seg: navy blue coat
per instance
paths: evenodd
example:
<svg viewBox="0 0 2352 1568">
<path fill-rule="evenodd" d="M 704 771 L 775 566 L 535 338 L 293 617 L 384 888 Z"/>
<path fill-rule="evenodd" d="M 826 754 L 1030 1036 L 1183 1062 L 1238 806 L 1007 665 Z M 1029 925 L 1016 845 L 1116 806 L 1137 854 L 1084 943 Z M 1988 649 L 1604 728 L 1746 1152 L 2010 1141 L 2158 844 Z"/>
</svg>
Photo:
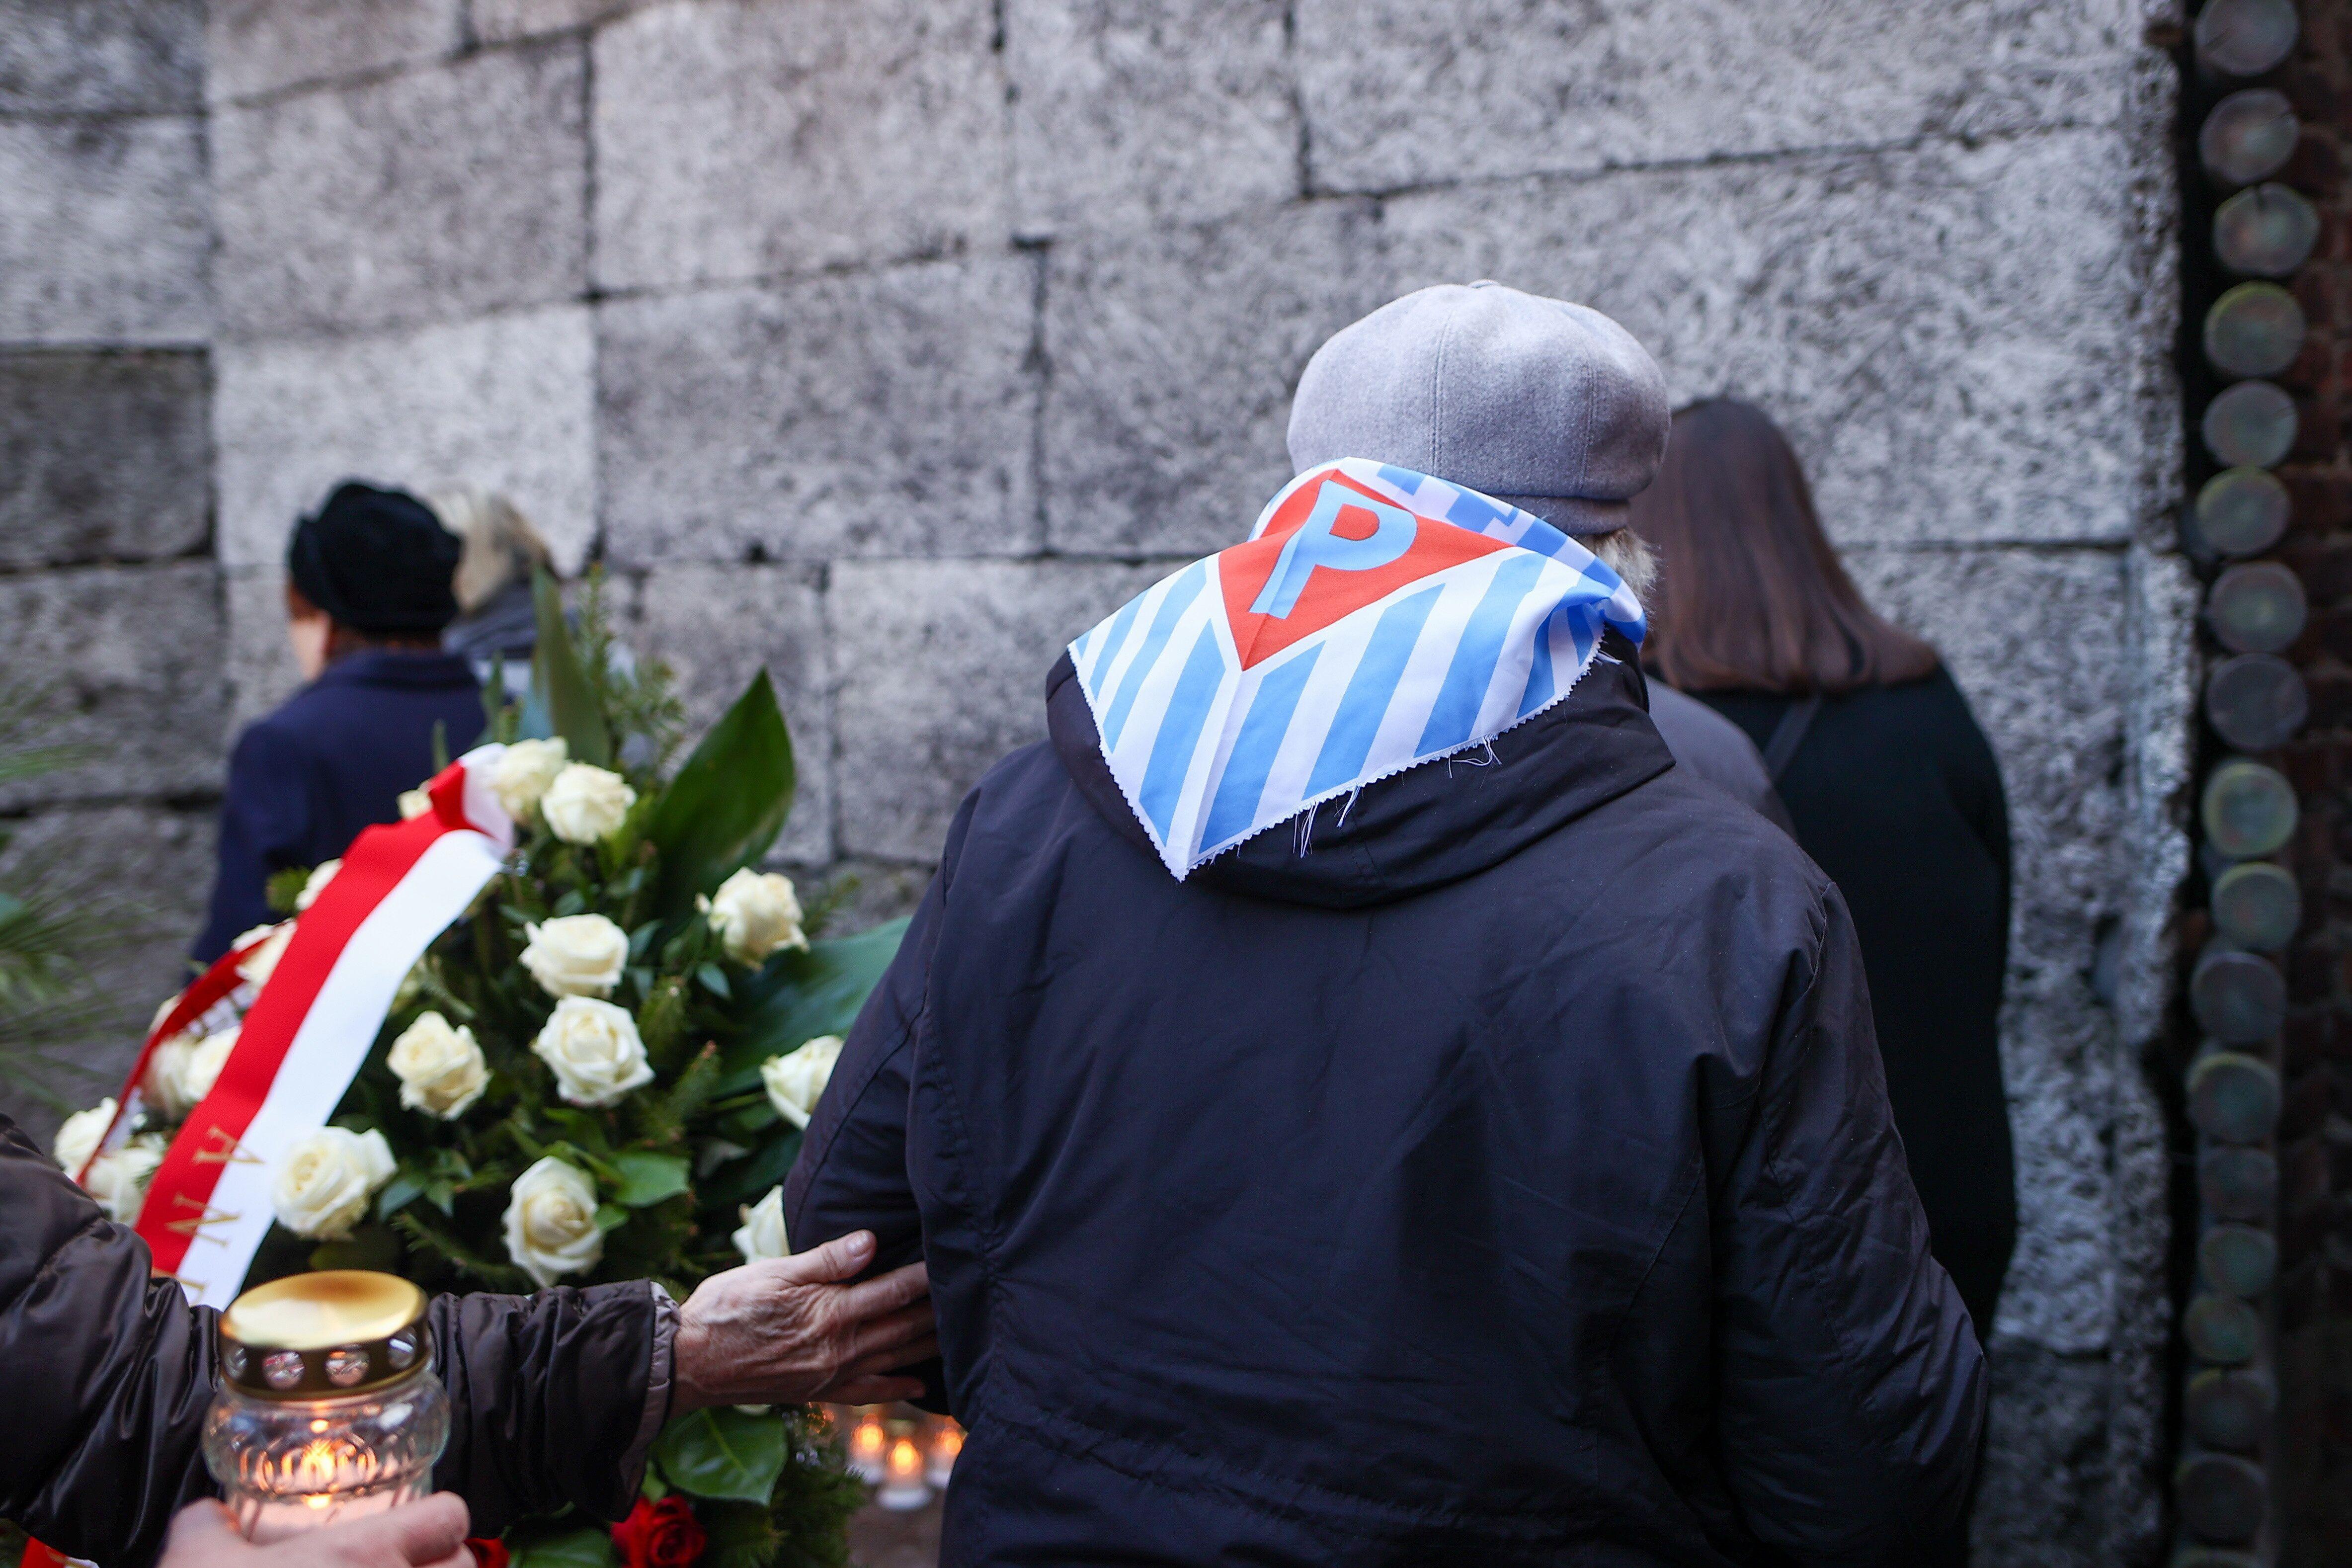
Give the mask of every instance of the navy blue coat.
<svg viewBox="0 0 2352 1568">
<path fill-rule="evenodd" d="M 486 726 L 479 688 L 465 658 L 439 653 L 371 649 L 344 655 L 271 714 L 247 726 L 233 750 L 223 805 L 216 878 L 206 923 L 193 953 L 209 964 L 245 930 L 277 918 L 268 907 L 265 886 L 271 874 L 292 867 L 310 867 L 341 855 L 363 826 L 398 819 L 397 796 L 433 773 L 436 725 L 450 757 L 466 751 Z"/>
<path fill-rule="evenodd" d="M 945 1564 L 1197 1564 L 1913 1563 L 1940 1549 L 1967 1494 L 1986 1395 L 1983 1361 L 1957 1293 L 1935 1262 L 1887 1106 L 1854 934 L 1836 889 L 1780 830 L 1672 766 L 1632 663 L 1599 664 L 1569 700 L 1496 742 L 1496 763 L 1426 763 L 1318 814 L 1305 854 L 1285 824 L 1178 883 L 1160 866 L 1111 782 L 1066 658 L 1048 687 L 1052 742 L 1013 752 L 964 801 L 900 954 L 849 1037 L 786 1191 L 789 1232 L 803 1248 L 862 1226 L 879 1233 L 883 1266 L 926 1257 L 940 1322 L 944 1394 L 971 1433 L 946 1503 Z"/>
</svg>

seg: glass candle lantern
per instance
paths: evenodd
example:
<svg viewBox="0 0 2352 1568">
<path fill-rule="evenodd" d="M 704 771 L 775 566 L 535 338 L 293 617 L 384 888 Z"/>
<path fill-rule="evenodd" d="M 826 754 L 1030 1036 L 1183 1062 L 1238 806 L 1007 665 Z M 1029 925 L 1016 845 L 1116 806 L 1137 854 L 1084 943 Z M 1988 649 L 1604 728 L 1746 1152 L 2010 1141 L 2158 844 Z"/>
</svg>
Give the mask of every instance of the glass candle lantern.
<svg viewBox="0 0 2352 1568">
<path fill-rule="evenodd" d="M 879 1407 L 866 1407 L 849 1432 L 847 1468 L 867 1485 L 879 1485 L 887 1479 L 886 1458 L 890 1438 Z"/>
<path fill-rule="evenodd" d="M 258 1543 L 388 1510 L 430 1492 L 432 1468 L 448 1436 L 447 1394 L 434 1373 L 424 1293 L 404 1279 L 366 1271 L 335 1270 L 292 1276 L 240 1295 L 217 1321 L 220 1377 L 202 1436 L 205 1459 L 244 1536 Z"/>
<path fill-rule="evenodd" d="M 911 1436 L 899 1436 L 891 1442 L 887 1462 L 886 1479 L 874 1499 L 880 1507 L 889 1511 L 909 1511 L 925 1507 L 931 1496 L 925 1477 L 925 1462 L 920 1449 Z"/>
<path fill-rule="evenodd" d="M 950 1418 L 940 1418 L 932 1432 L 926 1467 L 926 1478 L 932 1488 L 944 1491 L 950 1483 L 954 1467 L 963 1446 L 964 1433 L 960 1425 Z"/>
</svg>

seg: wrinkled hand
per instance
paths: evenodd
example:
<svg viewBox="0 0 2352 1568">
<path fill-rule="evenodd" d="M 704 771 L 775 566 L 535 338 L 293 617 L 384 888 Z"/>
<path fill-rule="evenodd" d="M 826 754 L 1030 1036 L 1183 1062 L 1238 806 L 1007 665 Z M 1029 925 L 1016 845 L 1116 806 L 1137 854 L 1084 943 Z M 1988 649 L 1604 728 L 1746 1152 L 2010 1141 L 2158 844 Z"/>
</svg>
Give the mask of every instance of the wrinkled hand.
<svg viewBox="0 0 2352 1568">
<path fill-rule="evenodd" d="M 473 1557 L 464 1543 L 470 1521 L 466 1503 L 452 1493 L 440 1493 L 372 1517 L 308 1531 L 266 1545 L 254 1545 L 238 1534 L 229 1511 L 216 1500 L 194 1503 L 175 1515 L 159 1568 L 473 1568 Z"/>
<path fill-rule="evenodd" d="M 752 1262 L 706 1279 L 681 1307 L 674 1350 L 673 1415 L 726 1404 L 801 1404 L 819 1399 L 847 1404 L 876 1404 L 913 1397 L 922 1391 L 920 1380 L 884 1375 L 938 1353 L 925 1265 L 909 1265 L 860 1284 L 842 1285 L 871 1262 L 877 1244 L 871 1232 L 858 1231 L 791 1258 Z"/>
</svg>

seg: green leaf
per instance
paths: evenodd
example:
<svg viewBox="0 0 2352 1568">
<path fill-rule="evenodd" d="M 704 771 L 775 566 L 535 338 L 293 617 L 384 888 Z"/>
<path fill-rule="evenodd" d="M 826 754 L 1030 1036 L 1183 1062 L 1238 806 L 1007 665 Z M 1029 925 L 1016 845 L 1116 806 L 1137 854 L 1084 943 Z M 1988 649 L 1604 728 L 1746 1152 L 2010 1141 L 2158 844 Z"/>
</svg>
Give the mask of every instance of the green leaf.
<svg viewBox="0 0 2352 1568">
<path fill-rule="evenodd" d="M 789 1446 L 782 1420 L 772 1413 L 751 1415 L 730 1406 L 701 1409 L 668 1424 L 654 1446 L 654 1456 L 671 1487 L 698 1498 L 766 1502 L 788 1458 Z"/>
<path fill-rule="evenodd" d="M 765 669 L 703 739 L 659 796 L 648 817 L 645 833 L 660 853 L 654 912 L 673 919 L 689 912 L 696 894 L 710 892 L 732 872 L 759 859 L 779 834 L 793 803 L 795 772 L 789 733 Z"/>
<path fill-rule="evenodd" d="M 722 999 L 728 999 L 730 995 L 729 984 L 725 973 L 718 964 L 707 963 L 698 967 L 697 977 L 704 988 Z"/>
<path fill-rule="evenodd" d="M 612 762 L 612 744 L 604 716 L 583 666 L 563 614 L 560 594 L 554 577 L 542 567 L 533 573 L 533 592 L 537 641 L 533 662 L 532 698 L 542 707 L 554 732 L 566 741 L 568 760 L 608 768 Z"/>
<path fill-rule="evenodd" d="M 627 1207 L 644 1207 L 689 1190 L 689 1162 L 683 1156 L 640 1151 L 628 1151 L 614 1155 L 613 1163 L 621 1173 L 622 1183 L 614 1201 Z"/>
<path fill-rule="evenodd" d="M 627 1223 L 629 1216 L 627 1209 L 611 1205 L 599 1205 L 594 1217 L 599 1231 L 608 1234 L 619 1228 Z"/>
<path fill-rule="evenodd" d="M 283 868 L 270 875 L 265 884 L 265 898 L 271 910 L 281 917 L 296 913 L 296 900 L 307 886 L 312 868 L 301 867 Z"/>
<path fill-rule="evenodd" d="M 814 943 L 809 950 L 782 952 L 772 957 L 757 974 L 736 982 L 737 996 L 749 1005 L 740 1015 L 741 1027 L 725 1051 L 729 1077 L 720 1093 L 756 1086 L 758 1064 L 821 1035 L 845 1035 L 897 952 L 908 921 L 902 918 L 852 938 Z"/>
<path fill-rule="evenodd" d="M 387 1218 L 394 1213 L 425 1192 L 426 1183 L 404 1171 L 396 1173 L 377 1194 L 375 1211 L 379 1218 Z"/>
<path fill-rule="evenodd" d="M 704 1212 L 726 1218 L 730 1226 L 737 1207 L 755 1202 L 787 1177 L 802 1146 L 803 1135 L 800 1129 L 788 1129 L 744 1157 L 719 1167 L 705 1184 L 698 1196 Z"/>
<path fill-rule="evenodd" d="M 609 1531 L 600 1528 L 573 1529 L 531 1539 L 509 1541 L 514 1568 L 610 1568 L 617 1561 Z"/>
</svg>

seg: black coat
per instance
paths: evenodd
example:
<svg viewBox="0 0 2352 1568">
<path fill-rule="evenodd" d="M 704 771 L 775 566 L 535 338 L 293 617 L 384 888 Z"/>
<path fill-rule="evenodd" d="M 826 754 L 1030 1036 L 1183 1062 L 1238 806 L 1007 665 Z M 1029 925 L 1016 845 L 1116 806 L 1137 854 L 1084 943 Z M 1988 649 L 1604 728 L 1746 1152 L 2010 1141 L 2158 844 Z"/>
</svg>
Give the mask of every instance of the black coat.
<svg viewBox="0 0 2352 1568">
<path fill-rule="evenodd" d="M 219 1493 L 204 1468 L 199 1441 L 214 1381 L 214 1310 L 189 1306 L 177 1284 L 150 1277 L 150 1249 L 131 1230 L 112 1222 L 4 1116 L 0 1120 L 0 1514 L 54 1548 L 116 1568 L 143 1568 L 158 1556 L 172 1513 L 187 1502 Z M 467 1500 L 475 1534 L 492 1535 L 517 1519 L 573 1505 L 603 1519 L 619 1519 L 633 1503 L 667 1382 L 656 1352 L 656 1300 L 642 1281 L 511 1296 L 437 1296 L 429 1306 L 438 1372 L 451 1396 L 453 1423 L 435 1482 Z"/>
<path fill-rule="evenodd" d="M 192 952 L 204 963 L 217 958 L 242 931 L 275 920 L 265 897 L 268 879 L 274 872 L 339 858 L 365 826 L 398 820 L 397 796 L 434 773 L 436 729 L 451 758 L 468 749 L 486 725 L 480 692 L 467 660 L 454 654 L 363 649 L 340 658 L 278 710 L 246 728 L 233 751 L 224 795 L 217 868 L 206 924 Z"/>
<path fill-rule="evenodd" d="M 1825 700 L 1779 782 L 1799 842 L 1844 894 L 1861 946 L 1890 1100 L 1930 1228 L 1934 1251 L 1958 1285 L 1980 1333 L 1987 1333 L 2016 1237 L 2015 1173 L 1997 1036 L 2009 931 L 2011 848 L 2001 780 L 1993 753 L 1950 677 L 1941 670 L 1923 679 Z M 1765 745 L 1792 697 L 1711 691 L 1703 697 Z"/>
<path fill-rule="evenodd" d="M 971 1430 L 946 1506 L 944 1563 L 1659 1564 L 1906 1563 L 1948 1532 L 1969 1485 L 1986 1393 L 1981 1353 L 1927 1240 L 1887 1113 L 1857 952 L 1838 893 L 1780 829 L 1671 766 L 1630 663 L 1599 664 L 1569 700 L 1496 741 L 1496 763 L 1425 763 L 1318 812 L 1306 853 L 1286 823 L 1176 883 L 1114 790 L 1066 658 L 1048 688 L 1053 741 L 1008 756 L 966 798 L 898 959 L 848 1037 L 784 1200 L 797 1247 L 870 1226 L 887 1263 L 928 1258 L 950 1405 Z"/>
</svg>

